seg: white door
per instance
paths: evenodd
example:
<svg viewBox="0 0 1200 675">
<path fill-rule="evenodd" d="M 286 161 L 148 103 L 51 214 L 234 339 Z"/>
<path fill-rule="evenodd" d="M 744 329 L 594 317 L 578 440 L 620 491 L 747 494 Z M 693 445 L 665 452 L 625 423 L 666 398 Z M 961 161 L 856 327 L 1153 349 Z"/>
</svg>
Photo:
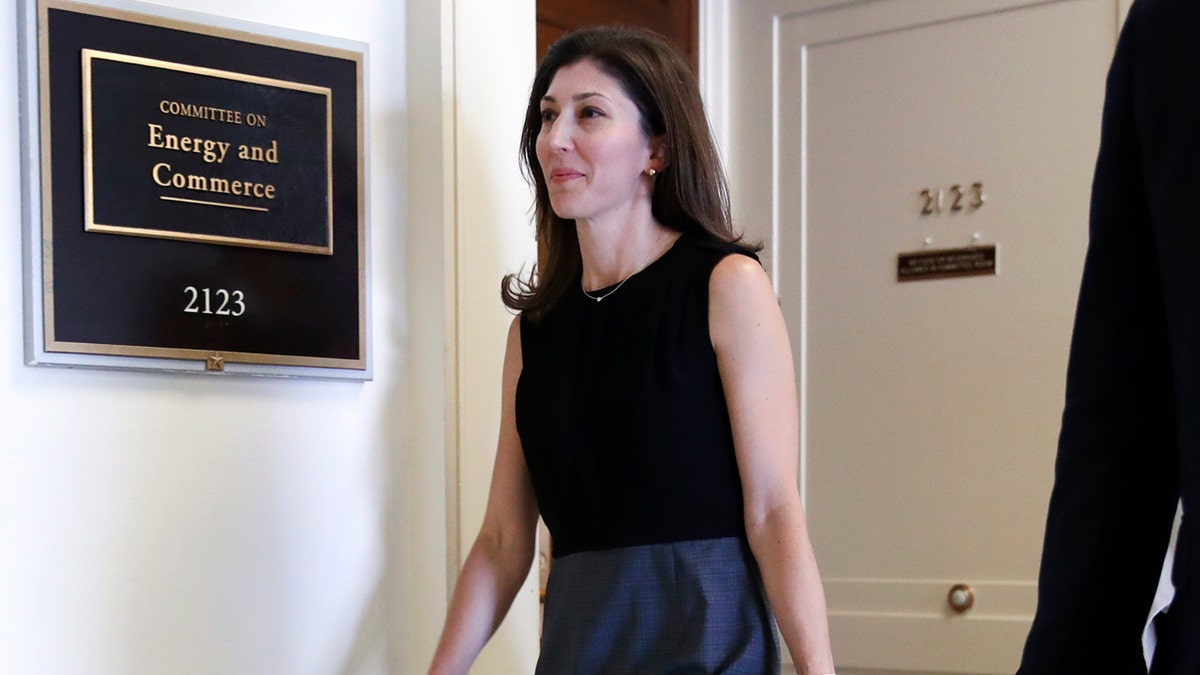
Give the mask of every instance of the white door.
<svg viewBox="0 0 1200 675">
<path fill-rule="evenodd" d="M 1118 3 L 1110 0 L 889 0 L 858 2 L 765 0 L 731 5 L 730 171 L 736 222 L 763 243 L 792 337 L 801 397 L 801 486 L 826 587 L 838 672 L 1013 673 L 1035 608 L 1035 586 L 1062 404 L 1070 333 L 1085 247 L 1090 185 L 1098 144 L 1104 80 L 1118 33 Z M 995 245 L 996 274 L 900 282 L 896 277 L 899 253 Z M 947 598 L 957 583 L 970 586 L 975 604 L 959 614 Z"/>
</svg>

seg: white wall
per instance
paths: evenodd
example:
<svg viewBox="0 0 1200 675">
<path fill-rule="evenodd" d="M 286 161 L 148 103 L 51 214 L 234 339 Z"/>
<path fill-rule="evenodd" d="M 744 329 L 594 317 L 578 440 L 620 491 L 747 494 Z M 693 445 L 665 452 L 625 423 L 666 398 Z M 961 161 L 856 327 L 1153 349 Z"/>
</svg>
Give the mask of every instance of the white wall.
<svg viewBox="0 0 1200 675">
<path fill-rule="evenodd" d="M 512 318 L 498 301 L 500 276 L 519 269 L 536 255 L 530 213 L 531 195 L 520 176 L 517 162 L 520 130 L 535 59 L 534 0 L 409 0 L 410 222 L 410 277 L 414 284 L 439 277 L 448 279 L 445 298 L 413 292 L 410 307 L 430 320 L 411 326 L 413 338 L 428 344 L 427 354 L 442 344 L 447 375 L 441 395 L 446 417 L 448 530 L 445 543 L 451 579 L 468 552 L 481 524 L 489 486 L 500 414 L 500 380 L 506 332 Z M 507 618 L 479 658 L 473 672 L 483 674 L 532 672 L 537 657 L 538 607 L 535 575 L 528 577 Z M 426 615 L 429 624 L 439 628 L 444 616 L 440 610 Z M 440 221 L 449 225 L 441 233 L 429 226 Z M 435 372 L 416 362 L 413 368 L 427 371 L 431 382 Z"/>
<path fill-rule="evenodd" d="M 428 358 L 409 342 L 408 294 L 444 292 L 442 279 L 406 282 L 405 5 L 377 0 L 310 1 L 168 0 L 164 5 L 369 43 L 370 199 L 375 381 L 367 383 L 296 381 L 33 368 L 23 365 L 20 245 L 15 3 L 0 13 L 0 43 L 10 56 L 0 74 L 0 203 L 9 204 L 7 225 L 0 230 L 0 673 L 360 673 L 415 672 L 431 651 L 437 628 L 425 625 L 445 604 L 445 450 L 404 442 L 443 425 L 440 419 L 411 422 L 410 363 L 439 360 L 441 347 Z"/>
<path fill-rule="evenodd" d="M 501 372 L 507 331 L 512 318 L 499 301 L 499 279 L 536 257 L 536 248 L 530 208 L 533 199 L 519 171 L 519 138 L 536 56 L 534 1 L 455 0 L 455 140 L 458 300 L 458 400 L 459 554 L 465 559 L 482 521 L 494 458 L 500 415 Z M 506 621 L 480 657 L 473 672 L 483 674 L 532 672 L 538 650 L 539 612 L 536 575 L 530 576 L 515 600 Z"/>
<path fill-rule="evenodd" d="M 498 279 L 532 253 L 525 189 L 516 173 L 518 116 L 533 69 L 533 0 L 506 3 L 504 12 L 483 0 L 255 0 L 160 0 L 166 6 L 368 43 L 369 195 L 374 381 L 366 383 L 298 381 L 37 368 L 23 366 L 15 6 L 0 14 L 0 42 L 13 56 L 0 74 L 0 201 L 10 205 L 8 226 L 0 230 L 0 673 L 82 673 L 416 673 L 424 670 L 436 642 L 454 575 L 481 518 L 498 418 L 500 360 L 508 317 L 497 300 Z M 536 653 L 536 595 L 528 583 L 505 626 L 484 655 L 476 672 L 529 672 Z"/>
</svg>

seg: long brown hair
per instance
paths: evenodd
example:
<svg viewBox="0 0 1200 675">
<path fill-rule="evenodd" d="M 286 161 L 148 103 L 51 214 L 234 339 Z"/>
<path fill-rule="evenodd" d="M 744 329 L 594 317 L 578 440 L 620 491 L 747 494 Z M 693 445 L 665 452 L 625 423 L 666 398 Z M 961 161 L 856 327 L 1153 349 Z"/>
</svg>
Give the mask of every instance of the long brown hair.
<svg viewBox="0 0 1200 675">
<path fill-rule="evenodd" d="M 664 167 L 655 178 L 652 196 L 652 216 L 667 228 L 713 240 L 741 243 L 741 238 L 731 227 L 727 184 L 707 120 L 696 77 L 680 53 L 659 36 L 646 30 L 598 26 L 569 33 L 553 43 L 536 71 L 529 98 L 521 140 L 522 172 L 535 190 L 534 212 L 537 236 L 546 250 L 542 266 L 524 279 L 518 274 L 505 275 L 500 289 L 504 303 L 511 309 L 524 312 L 534 319 L 550 308 L 578 282 L 582 267 L 575 221 L 557 217 L 551 207 L 548 190 L 537 156 L 536 143 L 542 126 L 541 101 L 559 69 L 587 60 L 616 80 L 640 111 L 642 132 L 649 138 L 660 136 L 664 139 Z M 748 251 L 762 248 L 743 245 Z"/>
</svg>

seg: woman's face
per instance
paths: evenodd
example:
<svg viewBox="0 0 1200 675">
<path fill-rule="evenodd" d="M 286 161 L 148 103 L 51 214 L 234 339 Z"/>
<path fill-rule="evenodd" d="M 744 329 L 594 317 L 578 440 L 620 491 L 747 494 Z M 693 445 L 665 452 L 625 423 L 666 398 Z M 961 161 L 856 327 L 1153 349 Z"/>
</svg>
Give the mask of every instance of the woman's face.
<svg viewBox="0 0 1200 675">
<path fill-rule="evenodd" d="M 652 182 L 643 172 L 649 168 L 662 169 L 654 143 L 643 134 L 639 109 L 616 80 L 587 60 L 559 68 L 541 102 L 542 125 L 537 138 L 536 151 L 553 209 L 560 218 L 589 221 L 628 212 L 638 200 L 650 198 Z"/>
</svg>

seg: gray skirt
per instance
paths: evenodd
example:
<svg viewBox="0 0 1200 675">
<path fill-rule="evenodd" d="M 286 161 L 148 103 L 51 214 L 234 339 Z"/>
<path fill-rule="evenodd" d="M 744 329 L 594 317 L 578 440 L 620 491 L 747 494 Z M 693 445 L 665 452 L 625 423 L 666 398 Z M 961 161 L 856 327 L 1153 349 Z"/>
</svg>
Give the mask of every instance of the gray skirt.
<svg viewBox="0 0 1200 675">
<path fill-rule="evenodd" d="M 744 540 L 732 537 L 577 553 L 554 559 L 547 585 L 541 652 L 536 671 L 537 675 L 632 674 L 776 674 L 780 672 L 779 643 L 756 563 Z"/>
</svg>

